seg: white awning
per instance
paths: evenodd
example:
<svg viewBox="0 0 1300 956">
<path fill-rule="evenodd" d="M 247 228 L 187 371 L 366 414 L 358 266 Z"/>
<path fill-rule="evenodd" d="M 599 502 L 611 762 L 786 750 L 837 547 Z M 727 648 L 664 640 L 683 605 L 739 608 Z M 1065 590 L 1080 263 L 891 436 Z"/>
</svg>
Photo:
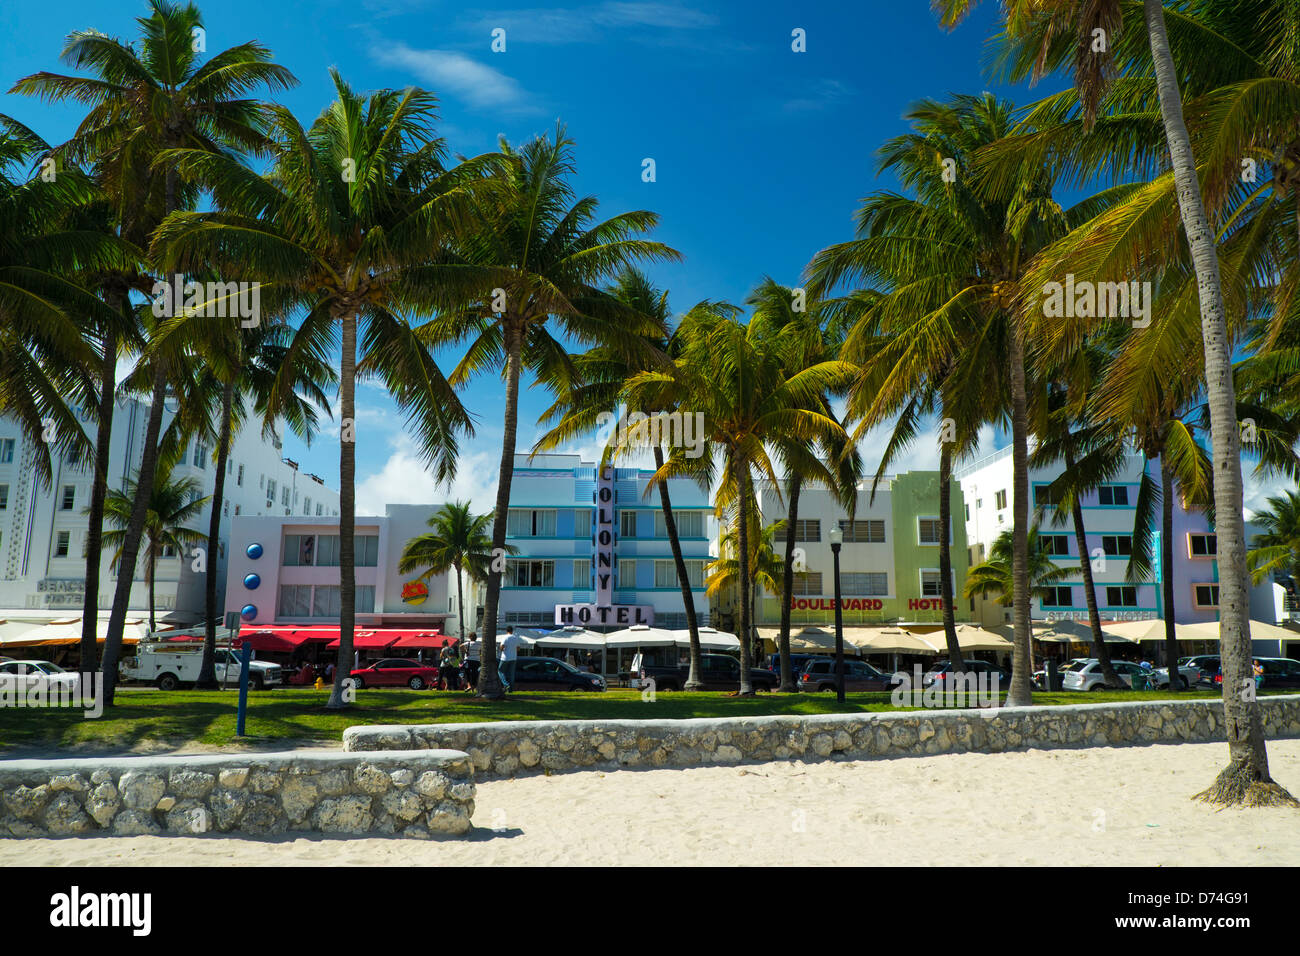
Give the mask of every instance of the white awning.
<svg viewBox="0 0 1300 956">
<path fill-rule="evenodd" d="M 699 641 L 701 648 L 707 650 L 738 650 L 740 646 L 739 640 L 734 634 L 718 631 L 711 627 L 706 626 L 697 628 Z M 678 647 L 690 647 L 689 629 L 681 629 L 673 632 Z"/>
<path fill-rule="evenodd" d="M 677 642 L 674 632 L 668 630 L 647 625 L 633 625 L 633 626 L 614 631 L 606 635 L 606 646 L 610 648 L 619 648 L 665 646 L 675 646 Z"/>
</svg>

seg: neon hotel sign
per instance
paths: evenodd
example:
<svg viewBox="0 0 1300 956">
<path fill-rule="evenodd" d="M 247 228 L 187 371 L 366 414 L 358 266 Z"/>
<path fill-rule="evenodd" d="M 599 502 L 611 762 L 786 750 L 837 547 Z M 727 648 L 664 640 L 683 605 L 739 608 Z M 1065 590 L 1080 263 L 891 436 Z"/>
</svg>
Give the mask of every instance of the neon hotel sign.
<svg viewBox="0 0 1300 956">
<path fill-rule="evenodd" d="M 612 466 L 602 466 L 598 473 L 595 496 L 596 517 L 593 541 L 595 546 L 596 600 L 594 604 L 555 605 L 555 623 L 559 625 L 579 624 L 616 625 L 653 624 L 654 611 L 652 605 L 613 605 L 614 507 L 614 483 Z"/>
</svg>

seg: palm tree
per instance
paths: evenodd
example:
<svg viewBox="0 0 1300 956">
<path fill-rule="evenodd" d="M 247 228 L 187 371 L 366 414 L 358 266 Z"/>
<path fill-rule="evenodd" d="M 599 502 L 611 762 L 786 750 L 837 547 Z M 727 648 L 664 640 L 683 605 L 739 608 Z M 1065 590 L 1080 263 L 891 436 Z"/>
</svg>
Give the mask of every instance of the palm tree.
<svg viewBox="0 0 1300 956">
<path fill-rule="evenodd" d="M 404 574 L 424 568 L 419 578 L 426 581 L 451 569 L 455 569 L 460 640 L 465 636 L 463 573 L 468 573 L 472 580 L 486 580 L 492 561 L 491 539 L 487 531 L 493 519 L 492 515 L 473 515 L 470 502 L 445 503 L 426 523 L 434 530 L 410 539 L 404 547 L 399 563 L 398 572 Z M 507 553 L 517 553 L 517 548 L 507 545 Z"/>
<path fill-rule="evenodd" d="M 205 542 L 203 533 L 188 527 L 188 523 L 200 517 L 204 507 L 211 499 L 200 496 L 201 486 L 194 478 L 172 479 L 170 467 L 165 467 L 156 470 L 154 484 L 146 499 L 148 504 L 144 529 L 146 544 L 146 575 L 149 597 L 150 631 L 156 631 L 155 575 L 158 560 L 168 549 L 183 558 L 190 547 Z M 106 531 L 103 537 L 104 548 L 114 550 L 112 565 L 117 571 L 119 579 L 134 580 L 134 568 L 125 563 L 127 533 L 133 512 L 137 489 L 136 480 L 128 480 L 124 489 L 110 490 L 105 503 L 106 520 L 117 530 Z"/>
<path fill-rule="evenodd" d="M 1282 571 L 1291 579 L 1294 593 L 1300 593 L 1300 493 L 1287 489 L 1283 494 L 1267 498 L 1269 510 L 1255 514 L 1253 520 L 1266 529 L 1254 538 L 1255 548 L 1247 554 L 1253 580 L 1257 584 L 1273 572 Z"/>
<path fill-rule="evenodd" d="M 340 641 L 336 681 L 327 706 L 336 710 L 346 705 L 343 681 L 351 669 L 355 623 L 355 467 L 358 436 L 354 390 L 358 377 L 378 376 L 417 429 L 422 454 L 440 482 L 454 475 L 459 436 L 472 434 L 472 421 L 407 317 L 433 311 L 447 300 L 434 262 L 464 207 L 467 187 L 479 176 L 473 160 L 448 171 L 444 166 L 445 143 L 434 135 L 435 97 L 422 89 L 380 90 L 365 98 L 353 92 L 336 71 L 330 71 L 337 97 L 307 130 L 284 107 L 269 107 L 272 166 L 263 176 L 233 157 L 191 149 L 172 150 L 164 158 L 212 192 L 218 211 L 174 213 L 159 229 L 153 249 L 168 268 L 213 271 L 229 279 L 263 283 L 286 307 L 291 303 L 304 313 L 267 397 L 268 408 L 282 407 L 297 385 L 300 359 L 329 355 L 341 328 L 340 395 Z"/>
<path fill-rule="evenodd" d="M 1036 0 L 1005 0 L 1009 35 L 1022 38 L 1036 24 L 1047 29 L 1046 37 L 1038 36 L 1033 72 L 1042 75 L 1061 61 L 1048 55 L 1055 35 L 1075 34 L 1075 83 L 1088 127 L 1092 127 L 1115 55 L 1113 44 L 1104 56 L 1088 56 L 1092 31 L 1099 26 L 1113 36 L 1125 27 L 1132 31 L 1144 23 L 1160 113 L 1184 234 L 1196 278 L 1212 447 L 1214 500 L 1220 572 L 1220 618 L 1225 720 L 1229 736 L 1229 763 L 1212 786 L 1197 796 L 1212 803 L 1297 804 L 1293 797 L 1270 780 L 1261 714 L 1255 700 L 1243 700 L 1236 690 L 1251 676 L 1247 547 L 1242 512 L 1243 488 L 1230 337 L 1215 233 L 1208 217 L 1192 143 L 1185 120 L 1179 70 L 1174 58 L 1162 0 L 1142 0 L 1140 20 L 1135 5 L 1115 0 L 1068 0 L 1048 9 Z M 1294 78 L 1294 5 L 1282 3 L 1234 7 L 1239 24 L 1267 37 L 1264 62 L 1281 65 Z M 1223 138 L 1219 167 L 1238 163 L 1245 150 L 1234 147 L 1257 143 L 1258 128 L 1250 108 L 1236 122 L 1237 136 Z M 940 0 L 942 22 L 952 26 L 973 7 L 976 0 Z M 1266 119 L 1272 122 L 1286 96 L 1252 96 L 1255 90 L 1240 89 L 1237 101 L 1271 102 Z M 1294 99 L 1277 125 L 1295 137 Z M 1283 177 L 1281 181 L 1295 188 L 1300 202 L 1300 178 Z M 1207 60 L 1203 47 L 1183 61 L 1184 70 L 1192 59 Z M 1281 32 L 1261 31 L 1261 15 Z M 1231 113 L 1233 104 L 1218 104 L 1217 115 Z M 1197 7 L 1207 17 L 1215 7 L 1204 2 Z M 1135 11 L 1126 24 L 1121 13 L 1126 6 Z M 1209 60 L 1217 71 L 1220 61 Z"/>
<path fill-rule="evenodd" d="M 830 359 L 842 357 L 847 309 L 843 303 L 815 301 L 809 304 L 803 291 L 781 285 L 767 276 L 745 301 L 753 310 L 751 321 L 768 325 L 781 342 L 779 349 L 788 359 L 792 373 Z M 797 525 L 799 502 L 806 479 L 802 472 L 797 471 L 788 476 L 786 484 L 786 521 L 783 526 L 784 550 L 778 644 L 781 692 L 793 693 L 798 691 L 790 659 L 790 626 L 796 542 L 793 530 Z M 831 464 L 836 482 L 829 488 L 851 519 L 856 512 L 858 480 L 862 471 L 861 457 L 854 442 L 844 446 L 823 448 L 822 454 Z M 830 417 L 835 417 L 828 396 L 819 396 L 817 407 Z"/>
<path fill-rule="evenodd" d="M 503 140 L 486 185 L 474 198 L 475 218 L 481 227 L 454 244 L 438 274 L 456 283 L 440 315 L 419 330 L 423 341 L 441 344 L 469 343 L 466 353 L 449 378 L 458 387 L 480 372 L 504 370 L 505 404 L 502 447 L 492 540 L 494 553 L 504 553 L 516 443 L 520 381 L 525 367 L 550 389 L 562 393 L 575 380 L 572 358 L 552 330 L 581 345 L 605 344 L 635 356 L 643 351 L 645 336 L 658 333 L 653 322 L 600 287 L 626 266 L 642 261 L 677 260 L 681 255 L 666 245 L 639 237 L 659 222 L 655 213 L 633 210 L 599 222 L 595 197 L 576 198 L 569 181 L 573 174 L 572 143 L 558 126 L 553 138 L 541 136 L 516 149 Z M 496 668 L 496 633 L 502 572 L 494 568 L 488 575 L 480 695 L 493 700 L 503 695 Z"/>
<path fill-rule="evenodd" d="M 90 77 L 42 72 L 23 78 L 10 90 L 57 102 L 71 100 L 90 107 L 72 139 L 56 151 L 72 165 L 88 163 L 109 200 L 119 237 L 139 250 L 146 247 L 157 224 L 169 213 L 196 201 L 196 190 L 173 167 L 156 176 L 154 165 L 160 151 L 179 147 L 210 153 L 261 149 L 262 104 L 246 95 L 255 88 L 286 89 L 296 82 L 288 69 L 270 62 L 269 50 L 255 42 L 240 44 L 200 61 L 193 32 L 204 27 L 197 7 L 150 0 L 150 15 L 136 19 L 141 34 L 139 48 L 91 29 L 70 34 L 60 56 L 72 67 L 91 71 Z M 87 600 L 83 621 L 82 648 L 94 647 L 98 572 L 100 512 L 107 481 L 106 449 L 111 439 L 113 384 L 110 369 L 115 366 L 119 342 L 117 321 L 101 326 L 96 477 L 92 494 L 87 561 Z M 123 567 L 134 567 L 146 518 L 146 492 L 152 485 L 169 370 L 164 360 L 154 365 L 150 408 L 139 475 L 140 493 L 123 541 Z M 117 581 L 103 659 L 105 705 L 113 704 L 118 658 L 131 584 L 130 574 Z M 137 284 L 140 276 L 118 269 L 104 283 L 106 303 L 114 316 L 124 318 L 132 311 L 127 297 L 133 287 L 151 293 L 153 284 Z"/>
<path fill-rule="evenodd" d="M 997 600 L 1002 606 L 1011 606 L 1016 592 L 1016 577 L 1013 558 L 1014 532 L 1010 529 L 1002 532 L 993 543 L 987 559 L 969 570 L 962 594 L 967 598 L 978 597 Z M 1048 594 L 1051 587 L 1071 574 L 1071 568 L 1056 564 L 1042 547 L 1039 538 L 1039 529 L 1036 525 L 1028 530 L 1030 593 L 1041 598 Z"/>
<path fill-rule="evenodd" d="M 751 628 L 750 602 L 744 596 L 751 593 L 750 533 L 755 509 L 753 474 L 755 469 L 774 487 L 780 489 L 773 458 L 787 475 L 800 470 L 813 480 L 832 487 L 837 479 L 812 452 L 813 446 L 834 447 L 848 441 L 842 425 L 819 409 L 822 396 L 848 384 L 854 368 L 843 361 L 825 361 L 794 372 L 781 348 L 790 344 L 761 321 L 742 326 L 734 317 L 740 312 L 735 306 L 711 304 L 688 313 L 678 331 L 683 345 L 671 369 L 643 372 L 633 377 L 626 388 L 630 405 L 655 408 L 669 396 L 677 397 L 681 406 L 702 415 L 707 443 L 724 459 L 716 487 L 715 509 L 721 518 L 732 514 L 737 531 L 738 581 L 740 600 L 741 695 L 753 693 L 749 679 Z M 658 481 L 690 469 L 698 475 L 698 465 L 685 466 L 671 459 L 655 474 Z"/>
<path fill-rule="evenodd" d="M 783 591 L 786 569 L 785 560 L 776 552 L 775 541 L 786 533 L 788 526 L 787 518 L 758 529 L 759 516 L 756 511 L 751 517 L 751 529 L 748 535 L 750 576 L 749 591 L 743 593 L 739 590 L 740 568 L 738 545 L 738 529 L 733 521 L 719 539 L 719 557 L 706 565 L 705 587 L 710 599 L 716 603 L 725 593 L 734 594 L 737 608 L 747 602 L 752 612 L 758 588 L 772 594 Z"/>
<path fill-rule="evenodd" d="M 597 426 L 604 415 L 612 415 L 621 402 L 620 395 L 628 379 L 638 371 L 664 366 L 678 344 L 669 331 L 670 312 L 666 291 L 658 290 L 640 270 L 631 267 L 624 269 L 608 292 L 652 321 L 661 332 L 647 337 L 646 348 L 631 362 L 625 349 L 596 346 L 574 358 L 575 381 L 540 418 L 543 423 L 556 421 L 555 425 L 536 442 L 534 452 L 559 447 L 562 443 Z M 646 495 L 657 489 L 670 548 L 677 572 L 690 644 L 688 674 L 683 689 L 689 692 L 702 690 L 702 660 L 694 595 L 682 550 L 668 482 L 652 480 L 647 483 Z M 652 452 L 657 472 L 666 463 L 663 444 L 656 444 Z M 637 410 L 647 414 L 688 412 L 670 406 Z M 627 424 L 626 419 L 617 419 L 610 437 L 616 437 Z M 678 456 L 680 464 L 688 460 L 684 449 L 669 448 L 669 454 Z M 603 467 L 614 448 L 610 445 L 599 464 Z M 701 462 L 701 474 L 707 474 L 707 463 Z"/>
</svg>

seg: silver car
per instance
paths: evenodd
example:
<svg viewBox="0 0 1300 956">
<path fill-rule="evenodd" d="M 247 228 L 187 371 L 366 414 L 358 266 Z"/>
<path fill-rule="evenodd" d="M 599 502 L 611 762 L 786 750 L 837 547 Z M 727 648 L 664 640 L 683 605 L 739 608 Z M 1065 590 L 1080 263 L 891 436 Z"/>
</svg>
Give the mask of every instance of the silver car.
<svg viewBox="0 0 1300 956">
<path fill-rule="evenodd" d="M 1065 672 L 1063 679 L 1063 689 L 1069 691 L 1107 690 L 1100 661 L 1094 658 L 1088 658 L 1075 667 Z M 1111 661 L 1115 671 L 1122 680 L 1131 685 L 1134 675 L 1148 677 L 1151 673 L 1137 664 L 1124 661 Z"/>
</svg>

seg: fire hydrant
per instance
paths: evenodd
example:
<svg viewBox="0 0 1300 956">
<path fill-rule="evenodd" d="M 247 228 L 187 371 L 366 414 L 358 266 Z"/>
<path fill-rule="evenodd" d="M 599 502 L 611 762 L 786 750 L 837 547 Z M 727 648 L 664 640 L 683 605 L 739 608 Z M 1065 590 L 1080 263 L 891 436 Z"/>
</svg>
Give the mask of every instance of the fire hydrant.
<svg viewBox="0 0 1300 956">
<path fill-rule="evenodd" d="M 322 677 L 318 676 L 315 681 L 314 688 L 319 691 L 324 689 L 325 685 L 324 681 Z"/>
</svg>

